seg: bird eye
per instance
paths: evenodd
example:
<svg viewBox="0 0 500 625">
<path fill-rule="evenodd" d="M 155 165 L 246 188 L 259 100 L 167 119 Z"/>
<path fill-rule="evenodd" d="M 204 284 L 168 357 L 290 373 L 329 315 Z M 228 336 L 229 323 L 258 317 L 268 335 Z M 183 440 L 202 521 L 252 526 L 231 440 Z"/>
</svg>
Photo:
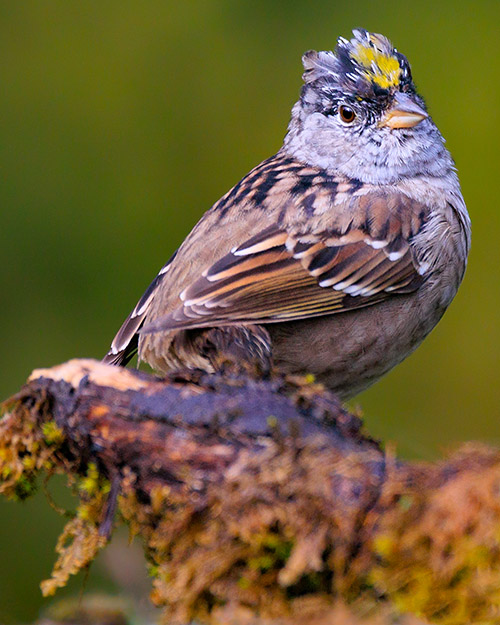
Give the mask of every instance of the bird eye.
<svg viewBox="0 0 500 625">
<path fill-rule="evenodd" d="M 353 122 L 356 116 L 356 114 L 353 109 L 348 106 L 342 104 L 339 108 L 339 115 L 341 120 L 345 123 L 349 124 Z"/>
</svg>

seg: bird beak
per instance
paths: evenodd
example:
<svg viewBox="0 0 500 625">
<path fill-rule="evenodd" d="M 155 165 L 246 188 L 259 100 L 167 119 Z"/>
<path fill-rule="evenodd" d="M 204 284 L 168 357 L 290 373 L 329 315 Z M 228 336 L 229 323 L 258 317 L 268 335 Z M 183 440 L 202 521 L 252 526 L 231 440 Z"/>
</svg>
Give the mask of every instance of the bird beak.
<svg viewBox="0 0 500 625">
<path fill-rule="evenodd" d="M 385 126 L 392 129 L 401 128 L 410 128 L 415 126 L 429 116 L 422 107 L 412 100 L 410 96 L 404 93 L 396 92 L 392 105 L 386 112 L 380 123 L 380 126 Z"/>
</svg>

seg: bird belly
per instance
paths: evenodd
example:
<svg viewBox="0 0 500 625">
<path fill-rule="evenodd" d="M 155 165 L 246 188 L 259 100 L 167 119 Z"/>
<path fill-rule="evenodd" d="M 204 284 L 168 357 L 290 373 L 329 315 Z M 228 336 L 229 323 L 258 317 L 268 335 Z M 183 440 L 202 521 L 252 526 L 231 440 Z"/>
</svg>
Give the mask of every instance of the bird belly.
<svg viewBox="0 0 500 625">
<path fill-rule="evenodd" d="M 433 297 L 423 288 L 419 293 L 399 296 L 372 306 L 344 313 L 287 323 L 268 325 L 267 329 L 271 336 L 274 365 L 283 371 L 291 373 L 313 373 L 317 380 L 336 393 L 344 400 L 351 398 L 374 383 L 413 352 L 438 322 L 449 303 Z"/>
</svg>

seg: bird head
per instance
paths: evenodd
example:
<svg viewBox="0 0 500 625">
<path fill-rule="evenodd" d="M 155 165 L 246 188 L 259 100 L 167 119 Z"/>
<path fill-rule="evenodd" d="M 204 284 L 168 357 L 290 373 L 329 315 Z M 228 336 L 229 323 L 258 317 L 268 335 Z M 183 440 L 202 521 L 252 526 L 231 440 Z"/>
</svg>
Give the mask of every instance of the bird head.
<svg viewBox="0 0 500 625">
<path fill-rule="evenodd" d="M 421 174 L 432 169 L 432 161 L 445 153 L 442 137 L 428 114 L 424 101 L 416 91 L 409 63 L 405 56 L 397 51 L 386 37 L 358 29 L 353 31 L 352 39 L 339 38 L 334 51 L 309 51 L 303 55 L 304 83 L 299 102 L 295 105 L 284 148 L 304 162 L 336 171 L 365 182 L 386 183 L 405 176 Z"/>
</svg>

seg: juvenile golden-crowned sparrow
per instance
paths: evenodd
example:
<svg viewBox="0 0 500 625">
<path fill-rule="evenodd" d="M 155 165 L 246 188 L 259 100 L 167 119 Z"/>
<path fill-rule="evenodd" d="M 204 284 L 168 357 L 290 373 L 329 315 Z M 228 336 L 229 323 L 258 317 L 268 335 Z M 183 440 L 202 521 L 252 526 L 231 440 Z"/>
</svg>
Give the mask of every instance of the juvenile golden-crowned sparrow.
<svg viewBox="0 0 500 625">
<path fill-rule="evenodd" d="M 284 372 L 310 372 L 345 399 L 369 386 L 412 352 L 437 323 L 455 295 L 464 274 L 470 242 L 470 223 L 451 156 L 414 85 L 408 60 L 383 36 L 356 29 L 351 40 L 339 38 L 334 52 L 308 52 L 303 56 L 304 84 L 281 149 L 250 172 L 204 215 L 177 251 L 159 273 L 119 331 L 105 360 L 115 364 L 126 364 L 138 347 L 139 357 L 161 372 L 184 367 L 216 371 L 227 359 L 258 364 L 265 371 L 271 363 Z"/>
</svg>

